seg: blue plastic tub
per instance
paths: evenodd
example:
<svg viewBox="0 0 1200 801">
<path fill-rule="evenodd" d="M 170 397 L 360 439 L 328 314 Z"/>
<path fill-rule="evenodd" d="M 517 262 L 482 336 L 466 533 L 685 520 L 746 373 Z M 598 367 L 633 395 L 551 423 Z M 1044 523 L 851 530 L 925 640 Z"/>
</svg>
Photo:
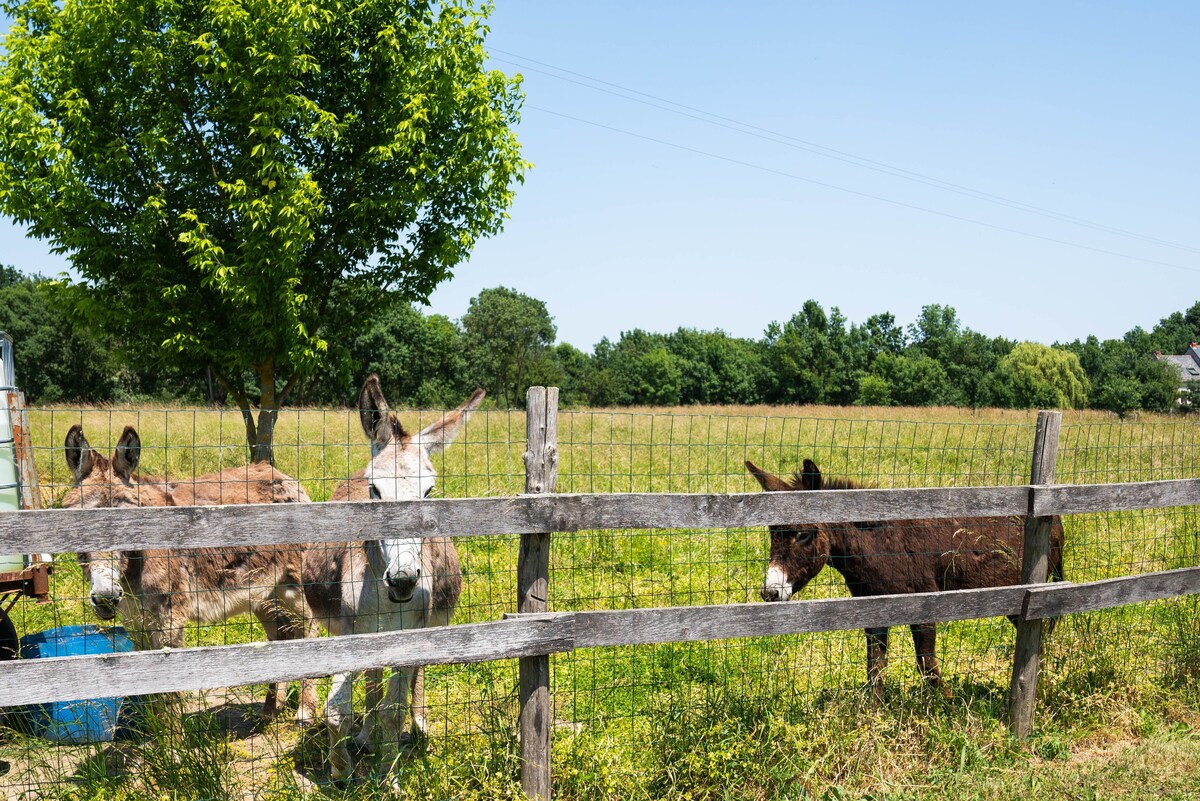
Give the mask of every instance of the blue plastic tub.
<svg viewBox="0 0 1200 801">
<path fill-rule="evenodd" d="M 122 697 L 104 697 L 90 699 L 27 705 L 21 711 L 25 724 L 32 734 L 54 742 L 72 744 L 106 742 L 126 736 L 138 704 Z M 90 624 L 56 628 L 26 635 L 20 639 L 20 659 L 116 653 L 133 651 L 133 643 L 121 627 L 100 628 Z"/>
</svg>

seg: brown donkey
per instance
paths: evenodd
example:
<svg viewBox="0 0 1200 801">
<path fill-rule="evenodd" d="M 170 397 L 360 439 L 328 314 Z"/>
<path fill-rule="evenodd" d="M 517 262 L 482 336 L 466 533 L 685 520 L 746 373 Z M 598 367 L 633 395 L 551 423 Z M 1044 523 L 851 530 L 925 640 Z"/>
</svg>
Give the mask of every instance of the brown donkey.
<svg viewBox="0 0 1200 801">
<path fill-rule="evenodd" d="M 454 544 L 448 537 L 423 537 L 408 531 L 363 531 L 364 540 L 311 546 L 304 554 L 304 586 L 310 606 L 331 635 L 401 630 L 449 624 L 463 586 L 460 565 Z M 388 409 L 376 374 L 369 375 L 359 395 L 360 422 L 371 445 L 371 462 L 335 489 L 330 501 L 417 500 L 428 497 L 435 487 L 437 474 L 430 457 L 450 445 L 485 396 L 480 388 L 461 407 L 446 414 L 413 436 Z M 365 723 L 355 739 L 360 746 L 376 749 L 390 770 L 398 756 L 402 730 L 411 709 L 414 738 L 423 734 L 426 726 L 422 667 L 404 667 L 393 670 L 384 699 L 380 699 L 381 670 L 368 671 Z M 352 771 L 348 742 L 352 724 L 352 674 L 335 675 L 323 712 L 330 737 L 330 769 L 334 779 L 346 779 Z"/>
<path fill-rule="evenodd" d="M 318 633 L 301 587 L 302 546 L 231 546 L 219 548 L 154 549 L 112 552 L 85 552 L 77 555 L 90 586 L 89 601 L 96 615 L 105 621 L 115 618 L 119 611 L 139 649 L 183 648 L 186 623 L 215 624 L 249 611 L 257 617 L 270 640 L 294 639 Z M 132 426 L 125 427 L 111 460 L 92 450 L 79 424 L 68 430 L 64 455 L 76 482 L 63 499 L 64 508 L 82 508 L 310 502 L 299 483 L 264 462 L 202 476 L 181 484 L 135 474 L 140 457 L 140 439 Z M 302 681 L 296 721 L 305 724 L 312 721 L 318 704 L 313 680 Z M 286 686 L 270 685 L 263 708 L 264 716 L 273 717 L 286 701 Z"/>
<path fill-rule="evenodd" d="M 851 595 L 856 597 L 1004 586 L 1019 583 L 1022 563 L 1024 516 L 868 521 L 827 524 L 771 525 L 770 561 L 761 595 L 765 601 L 786 601 L 812 580 L 827 563 L 842 574 Z M 805 459 L 802 472 L 786 480 L 766 472 L 747 460 L 746 467 L 766 491 L 781 491 L 862 488 L 848 479 L 825 479 L 814 462 Z M 932 623 L 911 625 L 918 667 L 930 685 L 946 693 L 935 655 L 936 627 Z M 870 628 L 866 630 L 868 681 L 876 698 L 882 697 L 882 674 L 887 662 L 888 628 Z M 1052 579 L 1063 580 L 1062 551 L 1065 531 L 1057 515 L 1052 521 L 1049 572 Z"/>
</svg>

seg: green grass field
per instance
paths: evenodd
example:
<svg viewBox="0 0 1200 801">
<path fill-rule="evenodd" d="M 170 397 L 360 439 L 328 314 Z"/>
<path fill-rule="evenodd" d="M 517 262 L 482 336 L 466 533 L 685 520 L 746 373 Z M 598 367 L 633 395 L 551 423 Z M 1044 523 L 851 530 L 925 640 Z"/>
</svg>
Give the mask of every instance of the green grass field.
<svg viewBox="0 0 1200 801">
<path fill-rule="evenodd" d="M 1200 604 L 1192 597 L 1062 620 L 1046 645 L 1035 737 L 1019 744 L 1006 734 L 1005 703 L 1014 637 L 1007 620 L 972 621 L 939 627 L 938 656 L 954 697 L 943 700 L 919 682 L 907 630 L 893 630 L 885 704 L 875 707 L 865 692 L 865 647 L 862 631 L 678 645 L 598 649 L 552 658 L 555 797 L 569 799 L 1016 799 L 1035 793 L 1072 798 L 1200 798 Z M 326 783 L 322 736 L 285 722 L 254 726 L 253 707 L 263 688 L 213 691 L 188 698 L 183 723 L 143 741 L 113 746 L 55 746 L 15 732 L 0 732 L 0 783 L 9 798 L 363 798 L 482 799 L 519 797 L 516 664 L 504 662 L 429 669 L 430 738 L 424 750 L 399 765 L 400 790 L 391 791 L 370 774 L 346 792 Z M 563 411 L 559 420 L 559 492 L 756 492 L 743 464 L 746 458 L 782 474 L 813 457 L 825 472 L 883 487 L 1012 485 L 1028 481 L 1034 414 L 950 409 L 691 408 Z M 768 549 L 765 528 L 701 531 L 592 531 L 554 537 L 550 609 L 604 609 L 755 601 Z M 33 409 L 30 419 L 43 500 L 51 506 L 70 483 L 61 447 L 68 427 L 80 421 L 94 448 L 108 454 L 125 424 L 136 425 L 143 441 L 142 471 L 178 480 L 246 462 L 241 418 L 228 410 Z M 1189 419 L 1145 416 L 1128 422 L 1089 412 L 1065 414 L 1057 481 L 1085 484 L 1200 476 L 1197 425 Z M 1067 520 L 1066 577 L 1077 581 L 1200 564 L 1200 531 L 1193 508 L 1073 517 Z M 437 463 L 443 497 L 505 496 L 523 491 L 524 414 L 494 410 L 479 413 Z M 301 480 L 314 500 L 325 500 L 339 480 L 366 463 L 368 449 L 354 411 L 303 409 L 280 414 L 276 465 Z M 466 582 L 455 623 L 494 620 L 515 607 L 517 537 L 472 537 L 459 540 Z M 55 576 L 53 605 L 18 604 L 14 616 L 21 632 L 90 621 L 79 571 L 67 556 Z M 218 644 L 263 639 L 249 618 L 189 632 L 190 644 Z M 837 575 L 828 569 L 800 595 L 805 599 L 846 595 Z M 433 421 L 434 413 L 400 414 L 410 431 Z"/>
</svg>

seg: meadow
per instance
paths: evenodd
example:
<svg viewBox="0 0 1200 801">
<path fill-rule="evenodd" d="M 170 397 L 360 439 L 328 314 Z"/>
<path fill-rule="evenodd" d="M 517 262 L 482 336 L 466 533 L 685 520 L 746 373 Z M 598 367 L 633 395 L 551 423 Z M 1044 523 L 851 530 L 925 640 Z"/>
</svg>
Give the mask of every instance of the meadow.
<svg viewBox="0 0 1200 801">
<path fill-rule="evenodd" d="M 953 697 L 932 694 L 919 682 L 907 630 L 893 629 L 885 702 L 875 706 L 865 691 L 865 647 L 862 631 L 688 644 L 594 649 L 552 659 L 555 797 L 567 799 L 928 799 L 1023 798 L 1033 792 L 1077 798 L 1200 798 L 1200 603 L 1183 598 L 1061 620 L 1046 646 L 1035 736 L 1022 744 L 1008 737 L 1005 715 L 1014 633 L 1006 620 L 969 621 L 940 627 L 937 653 Z M 520 797 L 516 663 L 499 662 L 429 669 L 430 738 L 399 767 L 400 790 L 385 789 L 364 757 L 360 782 L 348 791 L 328 783 L 321 732 L 301 731 L 287 719 L 260 726 L 252 714 L 263 687 L 212 690 L 189 698 L 183 723 L 123 744 L 59 747 L 11 730 L 0 730 L 0 781 L 7 798 L 96 799 L 173 798 L 364 798 L 483 799 Z M 824 472 L 881 487 L 1013 485 L 1028 482 L 1035 414 L 994 410 L 797 407 L 690 407 L 671 409 L 565 410 L 559 413 L 559 492 L 757 492 L 744 460 L 787 474 L 812 457 Z M 558 611 L 757 601 L 767 553 L 766 530 L 748 528 L 712 530 L 591 531 L 553 537 L 549 608 Z M 108 455 L 125 425 L 136 425 L 143 443 L 141 471 L 179 481 L 247 461 L 241 416 L 227 409 L 49 408 L 29 411 L 42 500 L 52 506 L 70 484 L 61 444 L 70 425 L 81 422 L 93 448 Z M 1096 483 L 1200 476 L 1196 424 L 1189 418 L 1150 416 L 1124 421 L 1099 413 L 1067 412 L 1058 461 L 1059 483 Z M 1192 507 L 1068 518 L 1065 563 L 1068 580 L 1080 581 L 1200 564 L 1200 530 Z M 367 462 L 368 447 L 353 410 L 304 409 L 281 412 L 276 441 L 276 466 L 299 479 L 316 502 L 326 499 L 338 482 Z M 442 497 L 506 496 L 522 492 L 525 421 L 522 413 L 489 409 L 476 414 L 454 445 L 436 459 Z M 493 620 L 515 610 L 517 537 L 460 538 L 465 585 L 455 623 Z M 13 616 L 21 632 L 91 621 L 80 574 L 70 555 L 59 558 L 52 605 L 19 602 Z M 247 618 L 189 631 L 189 644 L 208 645 L 263 639 Z M 839 576 L 828 569 L 800 595 L 805 599 L 846 595 Z M 418 431 L 438 412 L 400 411 L 405 427 Z"/>
</svg>

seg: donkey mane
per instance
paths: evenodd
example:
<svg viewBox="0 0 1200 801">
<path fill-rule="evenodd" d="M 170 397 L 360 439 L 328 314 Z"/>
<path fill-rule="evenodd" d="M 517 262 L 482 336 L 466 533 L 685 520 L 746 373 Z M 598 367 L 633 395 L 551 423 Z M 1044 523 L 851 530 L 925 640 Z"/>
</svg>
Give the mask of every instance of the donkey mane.
<svg viewBox="0 0 1200 801">
<path fill-rule="evenodd" d="M 780 479 L 781 483 L 793 490 L 818 490 L 827 489 L 832 490 L 873 488 L 875 486 L 844 477 L 838 477 L 830 478 L 825 476 L 811 459 L 805 459 L 802 464 L 802 469 L 793 473 L 791 477 L 786 479 Z"/>
<path fill-rule="evenodd" d="M 819 485 L 814 489 L 829 490 L 854 489 L 871 489 L 875 486 L 844 477 L 836 477 L 830 478 L 820 474 L 817 478 Z M 798 471 L 793 473 L 791 477 L 785 481 L 792 489 L 799 490 L 807 489 L 806 484 L 809 480 L 804 473 Z"/>
</svg>

